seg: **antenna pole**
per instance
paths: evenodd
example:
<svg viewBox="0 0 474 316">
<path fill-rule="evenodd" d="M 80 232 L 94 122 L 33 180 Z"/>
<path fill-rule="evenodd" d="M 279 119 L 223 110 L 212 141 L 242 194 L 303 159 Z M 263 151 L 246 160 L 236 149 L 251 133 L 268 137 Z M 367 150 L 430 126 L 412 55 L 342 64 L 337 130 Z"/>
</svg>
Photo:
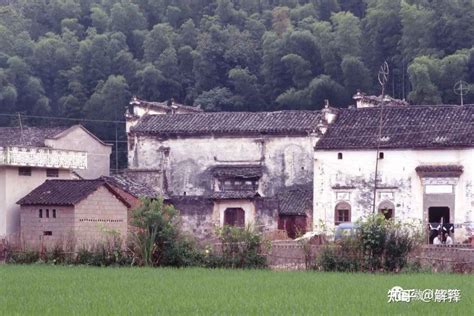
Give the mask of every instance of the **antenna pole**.
<svg viewBox="0 0 474 316">
<path fill-rule="evenodd" d="M 374 179 L 373 200 L 373 214 L 377 213 L 376 212 L 376 198 L 378 179 L 377 181 L 379 161 L 380 145 L 380 140 L 382 135 L 383 119 L 384 96 L 385 86 L 388 80 L 389 71 L 389 67 L 387 62 L 385 61 L 380 68 L 378 75 L 378 80 L 381 86 L 381 96 L 380 109 L 379 126 L 377 138 L 377 148 L 376 152 L 375 171 Z"/>
<path fill-rule="evenodd" d="M 18 114 L 18 118 L 20 129 L 20 135 L 21 143 L 23 143 L 23 129 L 21 117 L 21 113 L 20 112 L 16 113 Z"/>
</svg>

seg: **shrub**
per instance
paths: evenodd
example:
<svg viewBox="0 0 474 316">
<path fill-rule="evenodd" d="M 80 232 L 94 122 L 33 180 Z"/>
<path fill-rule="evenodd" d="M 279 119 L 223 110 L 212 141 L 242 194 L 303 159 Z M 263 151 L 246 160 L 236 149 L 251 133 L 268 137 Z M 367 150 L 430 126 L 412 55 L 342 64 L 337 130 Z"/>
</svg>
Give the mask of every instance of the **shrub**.
<svg viewBox="0 0 474 316">
<path fill-rule="evenodd" d="M 346 238 L 335 243 L 322 246 L 318 258 L 316 268 L 319 268 L 324 271 L 354 272 L 361 270 L 361 258 L 357 239 L 351 238 Z"/>
<path fill-rule="evenodd" d="M 141 204 L 133 213 L 133 224 L 135 228 L 131 235 L 130 242 L 130 248 L 133 254 L 133 259 L 135 264 L 149 266 L 173 266 L 180 267 L 200 264 L 202 256 L 190 239 L 182 235 L 179 229 L 179 212 L 171 205 L 166 205 L 161 198 L 155 199 L 143 198 Z"/>
<path fill-rule="evenodd" d="M 24 250 L 26 251 L 13 252 L 12 251 L 7 259 L 8 264 L 9 263 L 18 264 L 31 264 L 40 261 L 40 252 L 37 250 Z"/>
<path fill-rule="evenodd" d="M 330 271 L 400 271 L 407 263 L 408 255 L 422 240 L 421 235 L 415 226 L 394 221 L 393 219 L 388 220 L 382 215 L 379 214 L 368 217 L 359 223 L 359 230 L 355 237 L 351 238 L 346 238 L 332 244 L 327 245 L 322 248 L 318 258 L 318 267 L 323 270 Z"/>
<path fill-rule="evenodd" d="M 223 226 L 225 227 L 217 229 L 217 234 L 221 243 L 221 251 L 220 255 L 216 255 L 212 254 L 207 256 L 206 264 L 211 267 L 242 268 L 261 268 L 266 267 L 266 258 L 263 254 L 263 244 L 261 235 L 254 231 L 254 229 L 249 226 L 245 228 L 227 226 Z"/>
</svg>

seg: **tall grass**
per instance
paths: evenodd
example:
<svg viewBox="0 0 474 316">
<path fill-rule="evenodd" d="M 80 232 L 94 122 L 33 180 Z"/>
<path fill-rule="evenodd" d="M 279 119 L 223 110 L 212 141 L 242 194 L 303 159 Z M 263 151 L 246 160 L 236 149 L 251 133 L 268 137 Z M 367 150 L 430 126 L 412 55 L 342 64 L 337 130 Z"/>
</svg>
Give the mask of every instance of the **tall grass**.
<svg viewBox="0 0 474 316">
<path fill-rule="evenodd" d="M 152 315 L 162 314 L 171 315 L 195 314 L 206 315 L 241 315 L 245 314 L 260 315 L 285 315 L 289 314 L 308 315 L 334 315 L 429 314 L 469 315 L 474 305 L 474 275 L 422 274 L 363 274 L 304 272 L 276 272 L 265 270 L 209 270 L 197 268 L 183 269 L 121 268 L 102 268 L 35 265 L 31 266 L 2 265 L 0 269 L 0 315 Z M 387 303 L 387 291 L 397 284 L 403 288 L 434 289 L 456 288 L 461 290 L 463 299 L 458 303 Z"/>
</svg>

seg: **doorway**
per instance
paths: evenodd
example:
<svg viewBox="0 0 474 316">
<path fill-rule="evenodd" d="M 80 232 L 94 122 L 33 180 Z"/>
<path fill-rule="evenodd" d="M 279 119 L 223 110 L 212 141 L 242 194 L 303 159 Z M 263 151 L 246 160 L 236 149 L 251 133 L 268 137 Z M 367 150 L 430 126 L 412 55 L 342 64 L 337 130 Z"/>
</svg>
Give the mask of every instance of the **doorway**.
<svg viewBox="0 0 474 316">
<path fill-rule="evenodd" d="M 227 208 L 224 212 L 224 225 L 239 227 L 245 227 L 245 211 L 241 208 Z"/>
<path fill-rule="evenodd" d="M 442 231 L 442 227 L 440 224 L 442 221 L 444 225 L 445 224 L 450 222 L 450 211 L 449 207 L 436 207 L 428 207 L 428 220 L 430 229 L 429 232 L 429 244 L 432 244 L 435 237 Z"/>
<path fill-rule="evenodd" d="M 449 207 L 442 206 L 438 206 L 434 207 L 429 207 L 428 210 L 428 222 L 431 223 L 442 223 L 440 222 L 446 223 L 450 223 L 450 211 Z"/>
</svg>

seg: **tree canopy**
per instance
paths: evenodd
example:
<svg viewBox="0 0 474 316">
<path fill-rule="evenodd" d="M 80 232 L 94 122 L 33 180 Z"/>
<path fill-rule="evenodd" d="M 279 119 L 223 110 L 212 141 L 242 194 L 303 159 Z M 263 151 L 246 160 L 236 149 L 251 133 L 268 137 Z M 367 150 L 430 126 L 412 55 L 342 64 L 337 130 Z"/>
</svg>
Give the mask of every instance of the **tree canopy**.
<svg viewBox="0 0 474 316">
<path fill-rule="evenodd" d="M 380 94 L 380 88 L 376 79 L 379 67 L 386 60 L 392 70 L 386 90 L 391 96 L 419 104 L 459 103 L 452 88 L 459 79 L 474 84 L 474 0 L 435 1 L 421 0 L 19 0 L 0 3 L 0 113 L 21 113 L 40 116 L 118 120 L 122 119 L 127 100 L 131 96 L 159 101 L 172 99 L 185 104 L 200 104 L 208 111 L 253 111 L 283 109 L 321 109 L 325 98 L 334 106 L 347 106 L 357 89 L 373 94 Z M 103 127 L 97 133 L 109 140 L 115 132 L 113 127 Z M 0 124 L 12 124 L 12 118 L 0 115 Z M 474 103 L 474 93 L 465 96 L 465 101 Z"/>
</svg>

